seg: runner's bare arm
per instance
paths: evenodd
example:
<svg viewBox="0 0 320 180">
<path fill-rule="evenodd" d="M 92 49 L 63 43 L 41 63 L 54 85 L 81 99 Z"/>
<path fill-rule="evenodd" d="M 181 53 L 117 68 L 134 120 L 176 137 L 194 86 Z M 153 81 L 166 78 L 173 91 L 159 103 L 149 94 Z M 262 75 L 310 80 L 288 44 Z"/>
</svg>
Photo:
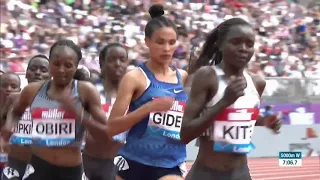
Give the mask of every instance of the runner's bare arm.
<svg viewBox="0 0 320 180">
<path fill-rule="evenodd" d="M 261 98 L 266 85 L 266 81 L 261 77 L 257 75 L 250 73 L 250 75 L 259 94 L 260 98 Z M 263 126 L 265 125 L 264 121 L 264 117 L 260 116 L 259 116 L 258 120 L 256 122 L 255 126 Z"/>
<path fill-rule="evenodd" d="M 129 112 L 125 115 L 128 107 L 141 82 L 141 76 L 139 70 L 132 70 L 125 75 L 121 81 L 119 86 L 116 100 L 113 106 L 108 120 L 107 125 L 109 136 L 113 136 L 129 130 L 131 127 L 145 118 L 148 114 L 150 112 L 147 104 L 144 105 L 132 112 Z"/>
<path fill-rule="evenodd" d="M 10 108 L 11 110 L 14 104 L 15 103 L 17 102 L 20 95 L 20 93 L 15 93 L 10 95 L 9 95 L 6 102 L 4 107 L 1 112 L 1 125 L 4 125 L 5 121 L 6 123 L 7 116 L 9 112 Z"/>
<path fill-rule="evenodd" d="M 186 144 L 187 144 L 194 139 L 201 135 L 212 123 L 213 118 L 220 112 L 228 106 L 222 101 L 220 101 L 200 116 L 200 114 L 204 109 L 206 104 L 215 94 L 217 90 L 217 80 L 215 72 L 212 67 L 206 66 L 199 69 L 194 75 L 192 83 L 190 95 L 184 113 L 180 135 L 181 135 L 181 140 Z"/>
<path fill-rule="evenodd" d="M 80 81 L 79 84 L 80 93 L 81 97 L 83 97 L 85 103 L 85 107 L 88 107 L 87 111 L 88 109 L 89 114 L 84 114 L 83 116 L 82 123 L 85 127 L 95 139 L 98 139 L 105 140 L 107 135 L 105 131 L 107 118 L 106 117 L 105 113 L 102 108 L 99 94 L 96 88 L 91 83 L 83 81 Z M 77 110 L 77 114 L 81 114 L 82 109 L 81 111 Z"/>
<path fill-rule="evenodd" d="M 9 110 L 8 104 L 9 105 L 13 104 L 12 103 L 12 99 L 10 94 L 6 101 L 3 107 L 1 108 L 0 109 L 0 123 L 1 127 L 3 126 L 6 120 L 7 114 Z"/>
<path fill-rule="evenodd" d="M 13 125 L 18 122 L 23 114 L 24 114 L 26 109 L 31 105 L 34 98 L 37 93 L 43 84 L 45 82 L 36 82 L 28 84 L 23 90 L 22 90 L 18 99 L 16 103 L 14 103 L 12 110 L 11 112 L 10 110 L 10 120 L 7 120 L 6 125 L 12 126 Z M 10 123 L 11 121 L 12 123 Z M 12 124 L 13 122 L 14 124 Z"/>
</svg>

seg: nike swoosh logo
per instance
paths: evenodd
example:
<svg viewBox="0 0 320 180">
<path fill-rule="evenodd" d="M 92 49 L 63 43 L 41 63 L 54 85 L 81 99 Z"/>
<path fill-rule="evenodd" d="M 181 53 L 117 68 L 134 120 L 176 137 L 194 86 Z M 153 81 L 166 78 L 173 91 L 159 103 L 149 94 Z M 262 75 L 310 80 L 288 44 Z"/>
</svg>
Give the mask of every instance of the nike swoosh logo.
<svg viewBox="0 0 320 180">
<path fill-rule="evenodd" d="M 174 93 L 179 93 L 183 91 L 184 90 L 175 90 L 174 88 Z"/>
</svg>

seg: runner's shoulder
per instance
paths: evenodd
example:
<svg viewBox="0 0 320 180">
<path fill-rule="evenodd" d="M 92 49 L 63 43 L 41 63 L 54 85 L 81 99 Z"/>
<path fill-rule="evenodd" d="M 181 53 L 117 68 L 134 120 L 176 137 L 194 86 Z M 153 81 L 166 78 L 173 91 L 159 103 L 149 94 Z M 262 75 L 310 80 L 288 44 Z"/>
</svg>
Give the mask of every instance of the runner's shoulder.
<svg viewBox="0 0 320 180">
<path fill-rule="evenodd" d="M 23 100 L 25 104 L 30 105 L 31 105 L 32 102 L 34 98 L 37 94 L 43 85 L 46 81 L 37 81 L 39 82 L 34 82 L 30 83 L 26 86 L 23 89 L 19 95 L 19 99 Z"/>
<path fill-rule="evenodd" d="M 123 78 L 122 81 L 126 83 L 129 82 L 137 84 L 142 83 L 143 83 L 146 78 L 143 71 L 139 68 L 137 67 L 132 70 L 126 73 Z"/>
<path fill-rule="evenodd" d="M 24 87 L 22 91 L 23 93 L 27 93 L 31 95 L 32 94 L 36 94 L 46 81 L 37 81 L 39 82 L 34 82 L 30 83 L 26 86 Z"/>
<path fill-rule="evenodd" d="M 202 66 L 204 67 L 200 67 L 194 74 L 193 78 L 193 82 L 205 82 L 205 84 L 212 85 L 212 83 L 214 83 L 216 79 L 216 74 L 215 69 L 211 66 Z"/>
<path fill-rule="evenodd" d="M 257 74 L 251 73 L 253 72 L 248 72 L 248 73 L 255 83 L 265 83 L 266 82 L 264 78 Z"/>
<path fill-rule="evenodd" d="M 92 97 L 99 94 L 98 91 L 93 83 L 86 81 L 78 81 L 78 90 L 80 98 L 83 102 L 87 102 L 90 98 L 90 100 L 95 99 Z"/>
<path fill-rule="evenodd" d="M 78 81 L 78 88 L 81 89 L 86 90 L 84 91 L 89 92 L 96 89 L 95 85 L 90 82 L 86 81 Z"/>
<path fill-rule="evenodd" d="M 259 75 L 249 72 L 248 73 L 252 79 L 253 82 L 256 88 L 260 95 L 262 94 L 265 88 L 266 84 L 266 82 L 264 78 Z"/>
<path fill-rule="evenodd" d="M 203 66 L 199 68 L 195 73 L 199 75 L 199 74 L 202 75 L 216 75 L 215 69 L 211 66 Z"/>
</svg>

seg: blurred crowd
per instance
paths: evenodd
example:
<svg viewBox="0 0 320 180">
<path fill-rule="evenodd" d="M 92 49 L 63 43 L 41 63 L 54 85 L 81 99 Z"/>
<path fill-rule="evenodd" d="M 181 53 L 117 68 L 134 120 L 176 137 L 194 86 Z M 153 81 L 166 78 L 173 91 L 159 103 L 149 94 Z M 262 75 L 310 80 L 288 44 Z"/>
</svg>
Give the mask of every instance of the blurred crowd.
<svg viewBox="0 0 320 180">
<path fill-rule="evenodd" d="M 208 33 L 221 22 L 232 17 L 242 17 L 253 25 L 256 31 L 255 55 L 248 67 L 249 70 L 262 76 L 273 77 L 320 77 L 320 0 L 314 0 L 265 0 L 156 0 L 43 0 L 0 0 L 0 15 L 1 19 L 0 32 L 0 71 L 24 72 L 30 57 L 39 53 L 47 55 L 51 45 L 57 40 L 63 38 L 71 39 L 82 47 L 84 57 L 81 63 L 93 71 L 99 71 L 98 58 L 99 50 L 105 45 L 111 42 L 120 42 L 127 47 L 129 57 L 132 61 L 132 68 L 140 61 L 146 61 L 148 57 L 148 50 L 144 43 L 144 28 L 150 17 L 147 12 L 150 3 L 163 3 L 167 11 L 166 15 L 176 23 L 179 31 L 178 47 L 174 55 L 173 65 L 182 68 L 186 68 L 190 59 L 196 59 Z"/>
</svg>

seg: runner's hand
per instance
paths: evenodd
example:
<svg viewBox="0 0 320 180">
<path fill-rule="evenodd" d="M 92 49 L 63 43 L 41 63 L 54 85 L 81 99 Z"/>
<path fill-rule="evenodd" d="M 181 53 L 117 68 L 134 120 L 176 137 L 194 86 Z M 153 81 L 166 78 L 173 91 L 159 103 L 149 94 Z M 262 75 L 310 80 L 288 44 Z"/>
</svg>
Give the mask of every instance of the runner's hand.
<svg viewBox="0 0 320 180">
<path fill-rule="evenodd" d="M 175 100 L 173 97 L 158 97 L 160 98 L 156 98 L 149 102 L 148 103 L 149 109 L 150 107 L 150 112 L 157 112 L 168 111 L 172 106 Z"/>
<path fill-rule="evenodd" d="M 226 87 L 223 98 L 221 99 L 229 106 L 235 102 L 239 97 L 244 96 L 244 91 L 247 86 L 247 83 L 245 78 L 243 77 L 239 77 L 231 76 L 230 79 L 229 85 Z"/>
<path fill-rule="evenodd" d="M 61 97 L 58 101 L 60 102 L 64 109 L 65 109 L 72 112 L 76 112 L 76 103 L 77 97 L 75 96 L 61 96 Z"/>
<path fill-rule="evenodd" d="M 264 117 L 264 124 L 265 126 L 273 131 L 273 133 L 278 134 L 280 133 L 280 129 L 282 125 L 282 123 L 280 119 L 279 119 L 277 115 L 271 115 Z"/>
</svg>

